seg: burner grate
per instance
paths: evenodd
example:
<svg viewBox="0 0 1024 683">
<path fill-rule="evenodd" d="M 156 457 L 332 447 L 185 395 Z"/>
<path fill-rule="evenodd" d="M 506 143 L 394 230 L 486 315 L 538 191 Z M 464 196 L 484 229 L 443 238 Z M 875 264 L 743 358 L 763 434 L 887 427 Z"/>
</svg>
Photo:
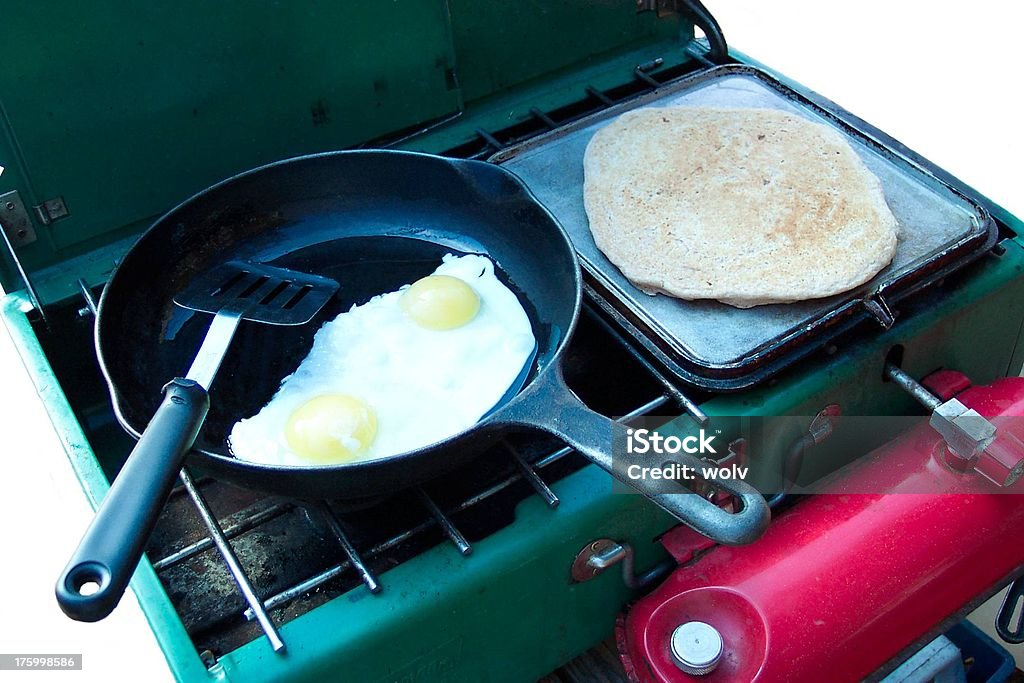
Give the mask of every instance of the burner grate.
<svg viewBox="0 0 1024 683">
<path fill-rule="evenodd" d="M 206 536 L 155 560 L 153 565 L 174 597 L 183 597 L 177 589 L 180 582 L 189 582 L 195 573 L 209 575 L 211 560 L 218 558 L 244 600 L 244 606 L 230 599 L 227 613 L 211 619 L 209 604 L 178 604 L 197 644 L 214 652 L 229 651 L 238 637 L 247 643 L 253 630 L 234 617 L 240 616 L 248 623 L 255 622 L 277 652 L 286 648 L 269 613 L 283 608 L 300 599 L 306 599 L 308 609 L 323 601 L 312 595 L 327 587 L 324 597 L 332 597 L 360 581 L 372 594 L 382 590 L 377 567 L 394 566 L 405 559 L 403 551 L 431 547 L 447 539 L 463 557 L 472 553 L 471 538 L 487 536 L 478 521 L 465 531 L 455 519 L 478 513 L 484 517 L 485 527 L 495 521 L 486 504 L 519 483 L 529 490 L 512 498 L 538 495 L 548 507 L 555 508 L 560 501 L 548 483 L 578 468 L 583 462 L 566 463 L 573 451 L 569 447 L 550 449 L 531 464 L 518 445 L 504 440 L 492 455 L 505 457 L 507 473 L 481 490 L 472 491 L 451 505 L 421 488 L 407 494 L 403 507 L 419 504 L 423 516 L 419 520 L 360 551 L 349 528 L 357 526 L 345 517 L 359 517 L 359 512 L 346 516 L 335 511 L 327 500 L 307 503 L 267 497 L 220 523 L 200 489 L 201 484 L 218 488 L 225 486 L 209 478 L 198 484 L 187 474 L 183 474 L 183 488 L 206 531 Z M 237 553 L 231 544 L 266 526 L 283 520 L 292 534 L 296 528 L 295 522 L 319 535 L 327 528 L 343 558 L 260 599 L 258 586 L 266 581 L 249 576 L 238 554 L 253 558 L 252 545 L 265 546 L 262 538 L 239 546 L 250 549 Z M 653 412 L 672 402 L 668 395 L 660 395 L 631 410 L 622 420 L 628 421 Z M 223 604 L 223 577 L 208 583 L 221 586 L 211 592 L 211 602 Z M 190 569 L 177 578 L 168 574 L 200 559 L 202 570 Z M 282 615 L 281 622 L 308 610 L 301 609 Z M 228 634 L 211 638 L 210 629 Z M 210 593 L 211 585 L 204 585 L 200 593 Z M 320 543 L 311 554 L 323 551 Z"/>
<path fill-rule="evenodd" d="M 550 485 L 586 464 L 572 449 L 533 432 L 511 435 L 455 476 L 403 494 L 385 503 L 353 511 L 327 501 L 288 500 L 235 488 L 211 478 L 193 480 L 187 473 L 162 516 L 148 552 L 195 645 L 208 662 L 262 635 L 280 652 L 286 648 L 276 627 L 362 584 L 371 594 L 387 589 L 379 578 L 383 572 L 441 543 L 450 543 L 462 557 L 472 554 L 474 543 L 513 522 L 516 505 L 530 496 L 537 496 L 552 510 L 560 501 Z M 687 410 L 699 420 L 706 419 L 693 400 L 683 394 L 587 306 L 567 361 L 567 376 L 574 389 L 595 408 L 628 422 L 661 409 Z"/>
</svg>

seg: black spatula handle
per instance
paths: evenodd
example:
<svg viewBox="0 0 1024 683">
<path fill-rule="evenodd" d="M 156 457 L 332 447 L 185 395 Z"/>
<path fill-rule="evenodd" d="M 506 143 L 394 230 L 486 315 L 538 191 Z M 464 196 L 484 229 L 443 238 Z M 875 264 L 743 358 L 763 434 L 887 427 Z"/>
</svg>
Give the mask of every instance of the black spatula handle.
<svg viewBox="0 0 1024 683">
<path fill-rule="evenodd" d="M 56 597 L 61 608 L 69 617 L 81 621 L 97 621 L 109 615 L 120 600 L 141 557 L 159 514 L 170 493 L 187 454 L 192 447 L 209 410 L 209 398 L 205 389 L 193 380 L 178 378 L 164 386 L 164 399 L 99 507 L 93 520 L 56 585 Z"/>
</svg>

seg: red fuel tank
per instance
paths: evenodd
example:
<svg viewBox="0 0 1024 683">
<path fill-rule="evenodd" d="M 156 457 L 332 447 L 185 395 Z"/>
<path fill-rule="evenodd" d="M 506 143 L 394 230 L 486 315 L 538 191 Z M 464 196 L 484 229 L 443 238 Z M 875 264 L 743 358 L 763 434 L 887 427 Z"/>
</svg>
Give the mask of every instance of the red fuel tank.
<svg viewBox="0 0 1024 683">
<path fill-rule="evenodd" d="M 678 568 L 659 588 L 633 605 L 619 624 L 618 642 L 629 675 L 636 681 L 777 682 L 856 681 L 870 675 L 913 646 L 927 642 L 945 623 L 987 596 L 1024 566 L 1024 480 L 1003 490 L 974 471 L 960 473 L 948 465 L 943 439 L 922 419 L 922 424 L 840 471 L 819 494 L 804 499 L 772 521 L 763 538 L 746 547 L 715 547 L 696 560 Z M 993 420 L 1001 431 L 1024 441 L 1024 420 L 1005 417 L 1024 415 L 1024 378 L 1006 378 L 986 387 L 971 387 L 957 396 L 966 406 Z M 713 672 L 696 677 L 682 670 L 671 650 L 672 633 L 681 625 L 691 622 L 709 623 L 722 637 L 721 657 Z M 685 557 L 694 538 L 685 529 L 666 535 L 662 542 L 676 558 Z"/>
</svg>

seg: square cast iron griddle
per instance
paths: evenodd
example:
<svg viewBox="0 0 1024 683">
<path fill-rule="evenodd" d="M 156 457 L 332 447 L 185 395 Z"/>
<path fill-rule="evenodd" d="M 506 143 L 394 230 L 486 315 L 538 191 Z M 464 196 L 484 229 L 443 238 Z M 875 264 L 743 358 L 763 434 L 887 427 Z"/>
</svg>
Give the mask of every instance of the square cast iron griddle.
<svg viewBox="0 0 1024 683">
<path fill-rule="evenodd" d="M 963 192 L 859 126 L 859 120 L 819 97 L 803 96 L 757 68 L 740 65 L 714 67 L 669 83 L 653 91 L 496 153 L 489 159 L 516 173 L 561 222 L 579 254 L 587 277 L 587 288 L 605 314 L 646 348 L 665 368 L 683 382 L 711 390 L 738 390 L 763 381 L 858 323 L 873 317 L 885 329 L 895 322 L 889 306 L 971 262 L 994 245 L 998 229 L 987 211 Z M 899 223 L 900 236 L 894 260 L 868 283 L 848 292 L 828 298 L 739 309 L 713 300 L 687 301 L 663 295 L 649 296 L 630 283 L 596 246 L 591 235 L 583 201 L 583 155 L 593 133 L 626 111 L 649 106 L 700 106 L 779 109 L 830 126 L 842 133 L 870 170 L 880 179 L 889 207 Z"/>
</svg>

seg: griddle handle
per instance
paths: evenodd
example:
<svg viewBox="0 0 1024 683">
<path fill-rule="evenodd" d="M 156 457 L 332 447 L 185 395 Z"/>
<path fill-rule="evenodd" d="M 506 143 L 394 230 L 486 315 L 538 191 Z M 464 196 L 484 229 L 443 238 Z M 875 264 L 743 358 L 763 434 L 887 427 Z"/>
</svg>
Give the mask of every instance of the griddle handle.
<svg viewBox="0 0 1024 683">
<path fill-rule="evenodd" d="M 716 542 L 729 545 L 743 545 L 757 540 L 767 528 L 771 514 L 764 496 L 745 481 L 729 479 L 716 479 L 713 483 L 716 489 L 728 493 L 741 506 L 737 512 L 730 512 L 694 492 L 666 492 L 665 485 L 629 476 L 629 466 L 638 461 L 624 454 L 613 456 L 613 447 L 626 443 L 627 427 L 590 409 L 572 391 L 564 381 L 561 368 L 556 364 L 543 371 L 514 401 L 493 415 L 496 421 L 514 425 L 534 427 L 559 437 L 583 456 L 609 473 L 620 482 L 642 494 L 684 524 Z M 681 452 L 664 457 L 699 472 L 710 463 Z"/>
<path fill-rule="evenodd" d="M 101 503 L 83 538 L 56 584 L 56 596 L 61 609 L 71 618 L 81 621 L 97 621 L 109 615 L 119 602 L 137 566 L 160 513 L 172 489 L 185 458 L 192 447 L 209 410 L 209 398 L 205 389 L 193 380 L 178 378 L 164 386 L 164 399 Z M 83 585 L 92 591 L 87 595 L 82 593 Z"/>
</svg>

